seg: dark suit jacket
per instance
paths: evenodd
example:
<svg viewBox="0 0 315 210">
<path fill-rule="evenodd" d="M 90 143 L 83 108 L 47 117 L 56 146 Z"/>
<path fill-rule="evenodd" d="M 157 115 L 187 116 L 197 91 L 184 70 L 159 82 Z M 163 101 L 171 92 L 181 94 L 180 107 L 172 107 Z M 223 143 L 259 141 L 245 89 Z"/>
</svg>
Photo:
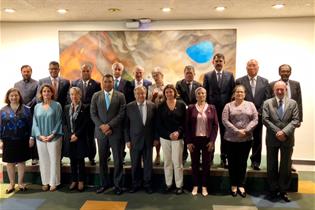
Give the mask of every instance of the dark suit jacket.
<svg viewBox="0 0 315 210">
<path fill-rule="evenodd" d="M 183 100 L 186 104 L 187 105 L 194 104 L 198 101 L 196 101 L 195 91 L 197 88 L 202 86 L 199 82 L 195 81 L 192 82 L 191 99 L 189 96 L 189 88 L 187 84 L 185 79 L 181 80 L 176 83 L 176 89 L 179 95 L 179 98 Z"/>
<path fill-rule="evenodd" d="M 294 147 L 294 133 L 295 129 L 299 124 L 299 114 L 297 102 L 292 99 L 285 98 L 284 101 L 285 106 L 284 109 L 284 114 L 281 120 L 277 112 L 278 106 L 277 100 L 274 96 L 273 98 L 269 99 L 264 102 L 262 115 L 263 123 L 267 127 L 266 138 L 266 143 L 267 147 L 277 147 L 281 145 L 288 147 Z M 287 140 L 283 142 L 279 141 L 276 137 L 276 133 L 281 130 L 287 135 Z"/>
<path fill-rule="evenodd" d="M 66 156 L 77 158 L 83 158 L 88 156 L 88 145 L 86 131 L 86 126 L 88 121 L 89 111 L 89 106 L 87 105 L 82 104 L 82 105 L 77 118 L 74 122 L 74 132 L 72 133 L 71 130 L 70 118 L 69 114 L 71 105 L 69 104 L 65 106 L 65 107 L 63 115 L 63 122 L 65 134 L 64 139 L 63 153 Z M 70 142 L 70 139 L 72 134 L 74 134 L 79 138 L 76 142 Z"/>
<path fill-rule="evenodd" d="M 64 79 L 60 77 L 59 76 L 59 80 L 58 89 L 57 98 L 54 99 L 59 102 L 61 105 L 64 110 L 64 107 L 67 102 L 67 96 L 70 85 L 70 84 L 69 80 Z M 50 77 L 47 77 L 39 80 L 39 87 L 38 85 L 39 89 L 43 84 L 47 84 L 52 85 L 52 83 Z"/>
<path fill-rule="evenodd" d="M 293 80 L 289 80 L 289 84 L 291 93 L 291 99 L 295 100 L 297 102 L 299 111 L 299 117 L 301 123 L 303 120 L 303 111 L 302 100 L 302 96 L 300 84 L 299 82 Z M 270 83 L 271 91 L 272 89 L 273 90 L 273 87 L 276 81 L 274 81 Z M 272 92 L 272 95 L 274 95 L 273 91 Z"/>
<path fill-rule="evenodd" d="M 126 109 L 125 126 L 125 142 L 131 142 L 132 148 L 138 150 L 138 151 L 142 150 L 146 148 L 152 149 L 153 145 L 153 140 L 158 138 L 156 135 L 155 128 L 156 108 L 155 104 L 149 101 L 146 101 L 147 107 L 147 115 L 145 125 L 143 124 L 139 109 L 136 100 L 127 105 Z"/>
<path fill-rule="evenodd" d="M 203 87 L 207 90 L 207 103 L 215 105 L 217 111 L 223 110 L 224 107 L 226 103 L 230 102 L 235 84 L 234 77 L 232 73 L 225 70 L 222 73 L 222 83 L 221 87 L 219 87 L 215 70 L 208 72 L 204 77 Z M 222 113 L 218 113 L 219 115 Z"/>
<path fill-rule="evenodd" d="M 270 98 L 270 88 L 268 80 L 262 77 L 258 76 L 257 77 L 255 92 L 255 96 L 253 97 L 249 79 L 247 75 L 246 76 L 236 79 L 236 85 L 240 84 L 246 87 L 246 94 L 245 99 L 246 101 L 250 101 L 254 103 L 257 110 L 259 114 L 261 114 L 264 101 Z"/>
<path fill-rule="evenodd" d="M 95 137 L 100 140 L 105 139 L 107 136 L 100 130 L 99 126 L 103 124 L 108 124 L 112 130 L 112 134 L 108 136 L 109 140 L 110 141 L 122 143 L 121 142 L 123 135 L 123 122 L 125 115 L 125 108 L 126 104 L 124 95 L 118 91 L 113 90 L 113 94 L 111 99 L 110 106 L 108 110 L 106 109 L 105 98 L 105 94 L 103 90 L 102 90 L 95 93 L 92 98 L 90 107 L 90 111 L 91 117 L 95 125 Z"/>
<path fill-rule="evenodd" d="M 81 99 L 82 103 L 85 104 L 90 104 L 93 94 L 101 90 L 101 86 L 100 83 L 92 79 L 90 79 L 87 86 L 86 91 L 85 97 Z M 72 87 L 79 87 L 83 94 L 83 83 L 82 79 L 77 79 L 79 80 L 72 81 L 71 86 Z M 68 98 L 68 103 L 70 103 L 70 98 Z"/>
<path fill-rule="evenodd" d="M 132 80 L 131 83 L 131 91 L 129 100 L 134 101 L 135 99 L 133 91 L 134 91 L 135 85 L 135 80 Z M 152 84 L 153 83 L 148 80 L 143 79 L 143 86 L 146 87 L 147 91 L 147 98 L 148 96 L 148 87 L 152 85 Z"/>
<path fill-rule="evenodd" d="M 186 136 L 185 141 L 188 143 L 186 144 L 193 143 L 193 140 L 196 136 L 196 132 L 197 120 L 198 112 L 196 106 L 195 108 L 195 104 L 190 104 L 187 110 L 185 128 L 186 133 L 185 131 Z M 207 125 L 206 127 L 207 131 L 207 135 L 209 142 L 215 142 L 217 136 L 218 128 L 218 121 L 217 114 L 216 110 L 214 106 L 209 104 L 207 110 L 206 109 L 207 121 Z"/>
<path fill-rule="evenodd" d="M 119 81 L 118 91 L 124 94 L 126 101 L 127 104 L 131 102 L 133 100 L 134 96 L 132 85 L 130 81 L 126 80 L 121 78 L 120 83 Z"/>
</svg>

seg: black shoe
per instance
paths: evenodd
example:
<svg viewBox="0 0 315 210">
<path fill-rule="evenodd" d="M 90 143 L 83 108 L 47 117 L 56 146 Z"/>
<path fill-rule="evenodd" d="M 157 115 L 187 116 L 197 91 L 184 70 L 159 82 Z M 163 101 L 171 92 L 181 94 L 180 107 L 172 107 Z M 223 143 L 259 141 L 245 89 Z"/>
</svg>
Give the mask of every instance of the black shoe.
<svg viewBox="0 0 315 210">
<path fill-rule="evenodd" d="M 291 166 L 291 171 L 294 172 L 296 172 L 296 169 L 292 167 Z"/>
<path fill-rule="evenodd" d="M 171 192 L 172 191 L 172 187 L 170 186 L 171 187 L 166 186 L 163 190 L 163 193 L 166 194 Z"/>
<path fill-rule="evenodd" d="M 140 189 L 137 187 L 132 187 L 129 191 L 129 193 L 134 193 L 138 191 Z"/>
<path fill-rule="evenodd" d="M 90 164 L 91 166 L 95 166 L 96 164 L 95 160 L 93 159 L 94 160 L 90 160 Z"/>
<path fill-rule="evenodd" d="M 96 190 L 97 195 L 98 194 L 103 193 L 107 188 L 103 186 L 102 186 L 100 187 Z"/>
<path fill-rule="evenodd" d="M 281 193 L 280 194 L 280 198 L 286 202 L 291 202 L 290 198 L 289 198 L 287 193 L 285 192 Z"/>
<path fill-rule="evenodd" d="M 277 200 L 278 200 L 278 192 L 274 191 L 273 191 L 269 192 L 269 193 L 267 197 L 268 200 L 274 202 Z"/>
<path fill-rule="evenodd" d="M 259 171 L 260 169 L 259 164 L 255 163 L 251 163 L 253 164 L 251 166 L 253 170 L 255 170 Z"/>
<path fill-rule="evenodd" d="M 246 196 L 246 191 L 242 192 L 239 190 L 239 189 L 238 187 L 237 192 L 241 197 L 245 198 Z"/>
<path fill-rule="evenodd" d="M 114 194 L 119 195 L 123 194 L 123 190 L 121 188 L 117 187 L 115 187 L 114 190 Z"/>
<path fill-rule="evenodd" d="M 145 187 L 145 192 L 148 194 L 152 194 L 153 193 L 153 189 L 150 187 Z"/>
<path fill-rule="evenodd" d="M 237 191 L 235 191 L 235 192 L 231 190 L 231 193 L 232 197 L 236 197 L 237 195 Z"/>
<path fill-rule="evenodd" d="M 182 187 L 176 189 L 176 194 L 179 195 L 184 193 L 182 192 L 184 192 Z"/>
</svg>

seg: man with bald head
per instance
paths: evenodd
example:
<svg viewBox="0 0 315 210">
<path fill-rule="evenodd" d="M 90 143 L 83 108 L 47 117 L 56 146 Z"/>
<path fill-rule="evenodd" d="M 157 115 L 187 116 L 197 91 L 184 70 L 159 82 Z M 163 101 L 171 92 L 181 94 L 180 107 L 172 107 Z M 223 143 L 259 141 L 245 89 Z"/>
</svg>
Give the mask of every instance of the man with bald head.
<svg viewBox="0 0 315 210">
<path fill-rule="evenodd" d="M 263 123 L 267 129 L 266 136 L 267 158 L 267 174 L 270 187 L 270 199 L 273 201 L 279 197 L 286 202 L 290 202 L 287 192 L 290 185 L 291 177 L 292 154 L 295 140 L 294 135 L 295 128 L 299 126 L 299 114 L 298 105 L 295 100 L 288 98 L 286 84 L 282 81 L 277 81 L 273 87 L 274 97 L 269 99 L 264 102 L 262 116 Z M 278 154 L 280 150 L 280 163 L 278 163 Z"/>
<path fill-rule="evenodd" d="M 252 162 L 251 167 L 255 170 L 260 170 L 261 157 L 262 145 L 262 130 L 263 126 L 262 121 L 262 109 L 264 101 L 270 98 L 270 88 L 268 80 L 258 75 L 259 68 L 259 64 L 257 60 L 252 59 L 247 62 L 246 69 L 248 74 L 236 80 L 236 85 L 240 84 L 244 86 L 246 90 L 245 100 L 253 102 L 258 112 L 259 120 L 258 118 L 258 123 L 253 132 L 253 139 L 251 161 Z"/>
<path fill-rule="evenodd" d="M 91 78 L 92 70 L 92 66 L 86 63 L 81 66 L 81 78 L 72 82 L 70 87 L 77 87 L 81 89 L 82 95 L 81 99 L 83 104 L 85 104 L 90 105 L 93 94 L 101 90 L 101 86 L 99 82 Z M 96 153 L 96 147 L 94 135 L 94 125 L 93 121 L 90 119 L 88 120 L 87 131 L 88 147 L 90 164 L 95 166 L 95 160 L 94 160 Z"/>
<path fill-rule="evenodd" d="M 114 90 L 116 90 L 124 94 L 125 96 L 126 102 L 127 104 L 133 100 L 133 94 L 134 96 L 131 86 L 131 82 L 122 78 L 122 76 L 124 72 L 124 66 L 123 64 L 119 62 L 116 62 L 112 64 L 112 70 L 114 78 Z"/>
</svg>

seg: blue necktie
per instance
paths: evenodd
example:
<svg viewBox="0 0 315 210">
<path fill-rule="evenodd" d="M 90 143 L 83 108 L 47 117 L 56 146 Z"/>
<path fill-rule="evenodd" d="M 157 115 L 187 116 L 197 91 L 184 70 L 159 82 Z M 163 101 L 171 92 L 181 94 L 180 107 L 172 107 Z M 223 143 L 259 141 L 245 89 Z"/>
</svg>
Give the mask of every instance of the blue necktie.
<svg viewBox="0 0 315 210">
<path fill-rule="evenodd" d="M 279 101 L 278 111 L 277 109 L 278 113 L 278 114 L 281 120 L 283 117 L 284 111 L 283 107 L 283 103 L 282 99 L 280 100 Z"/>
<path fill-rule="evenodd" d="M 117 79 L 115 80 L 114 89 L 117 90 L 118 90 L 119 84 L 119 80 Z"/>
<path fill-rule="evenodd" d="M 110 104 L 110 93 L 105 93 L 105 96 L 106 108 L 108 111 Z"/>
</svg>

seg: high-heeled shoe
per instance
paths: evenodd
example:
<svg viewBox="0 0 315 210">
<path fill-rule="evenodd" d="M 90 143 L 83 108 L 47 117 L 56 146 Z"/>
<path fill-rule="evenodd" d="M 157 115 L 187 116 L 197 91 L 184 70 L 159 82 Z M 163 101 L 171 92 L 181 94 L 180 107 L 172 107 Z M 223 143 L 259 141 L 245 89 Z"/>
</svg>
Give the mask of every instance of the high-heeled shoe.
<svg viewBox="0 0 315 210">
<path fill-rule="evenodd" d="M 49 191 L 52 192 L 56 191 L 57 189 L 57 187 L 55 186 L 50 186 L 50 187 Z"/>
<path fill-rule="evenodd" d="M 159 164 L 160 166 L 160 156 L 156 156 L 154 163 L 154 165 L 158 166 Z"/>
<path fill-rule="evenodd" d="M 206 187 L 202 187 L 202 196 L 206 197 L 208 194 L 207 188 Z"/>
<path fill-rule="evenodd" d="M 192 191 L 192 195 L 195 196 L 198 194 L 198 186 L 194 186 Z"/>
<path fill-rule="evenodd" d="M 6 189 L 5 193 L 8 194 L 12 193 L 16 190 L 15 189 L 14 187 L 10 189 Z"/>
<path fill-rule="evenodd" d="M 75 189 L 77 185 L 77 182 L 72 182 L 70 186 L 69 187 L 70 192 L 71 191 Z"/>
<path fill-rule="evenodd" d="M 84 182 L 80 181 L 79 180 L 78 186 L 78 190 L 79 192 L 83 192 L 84 190 Z"/>
<path fill-rule="evenodd" d="M 242 197 L 245 198 L 246 196 L 246 192 L 244 188 L 243 189 L 241 192 L 240 188 L 241 188 L 240 186 L 237 190 L 238 194 Z"/>
<path fill-rule="evenodd" d="M 49 189 L 49 185 L 43 185 L 42 188 L 43 191 L 48 191 Z"/>
<path fill-rule="evenodd" d="M 19 185 L 19 190 L 23 192 L 27 190 L 26 186 L 22 185 Z"/>
<path fill-rule="evenodd" d="M 237 195 L 237 188 L 235 187 L 231 187 L 230 194 L 231 192 L 232 197 L 236 197 Z"/>
</svg>

